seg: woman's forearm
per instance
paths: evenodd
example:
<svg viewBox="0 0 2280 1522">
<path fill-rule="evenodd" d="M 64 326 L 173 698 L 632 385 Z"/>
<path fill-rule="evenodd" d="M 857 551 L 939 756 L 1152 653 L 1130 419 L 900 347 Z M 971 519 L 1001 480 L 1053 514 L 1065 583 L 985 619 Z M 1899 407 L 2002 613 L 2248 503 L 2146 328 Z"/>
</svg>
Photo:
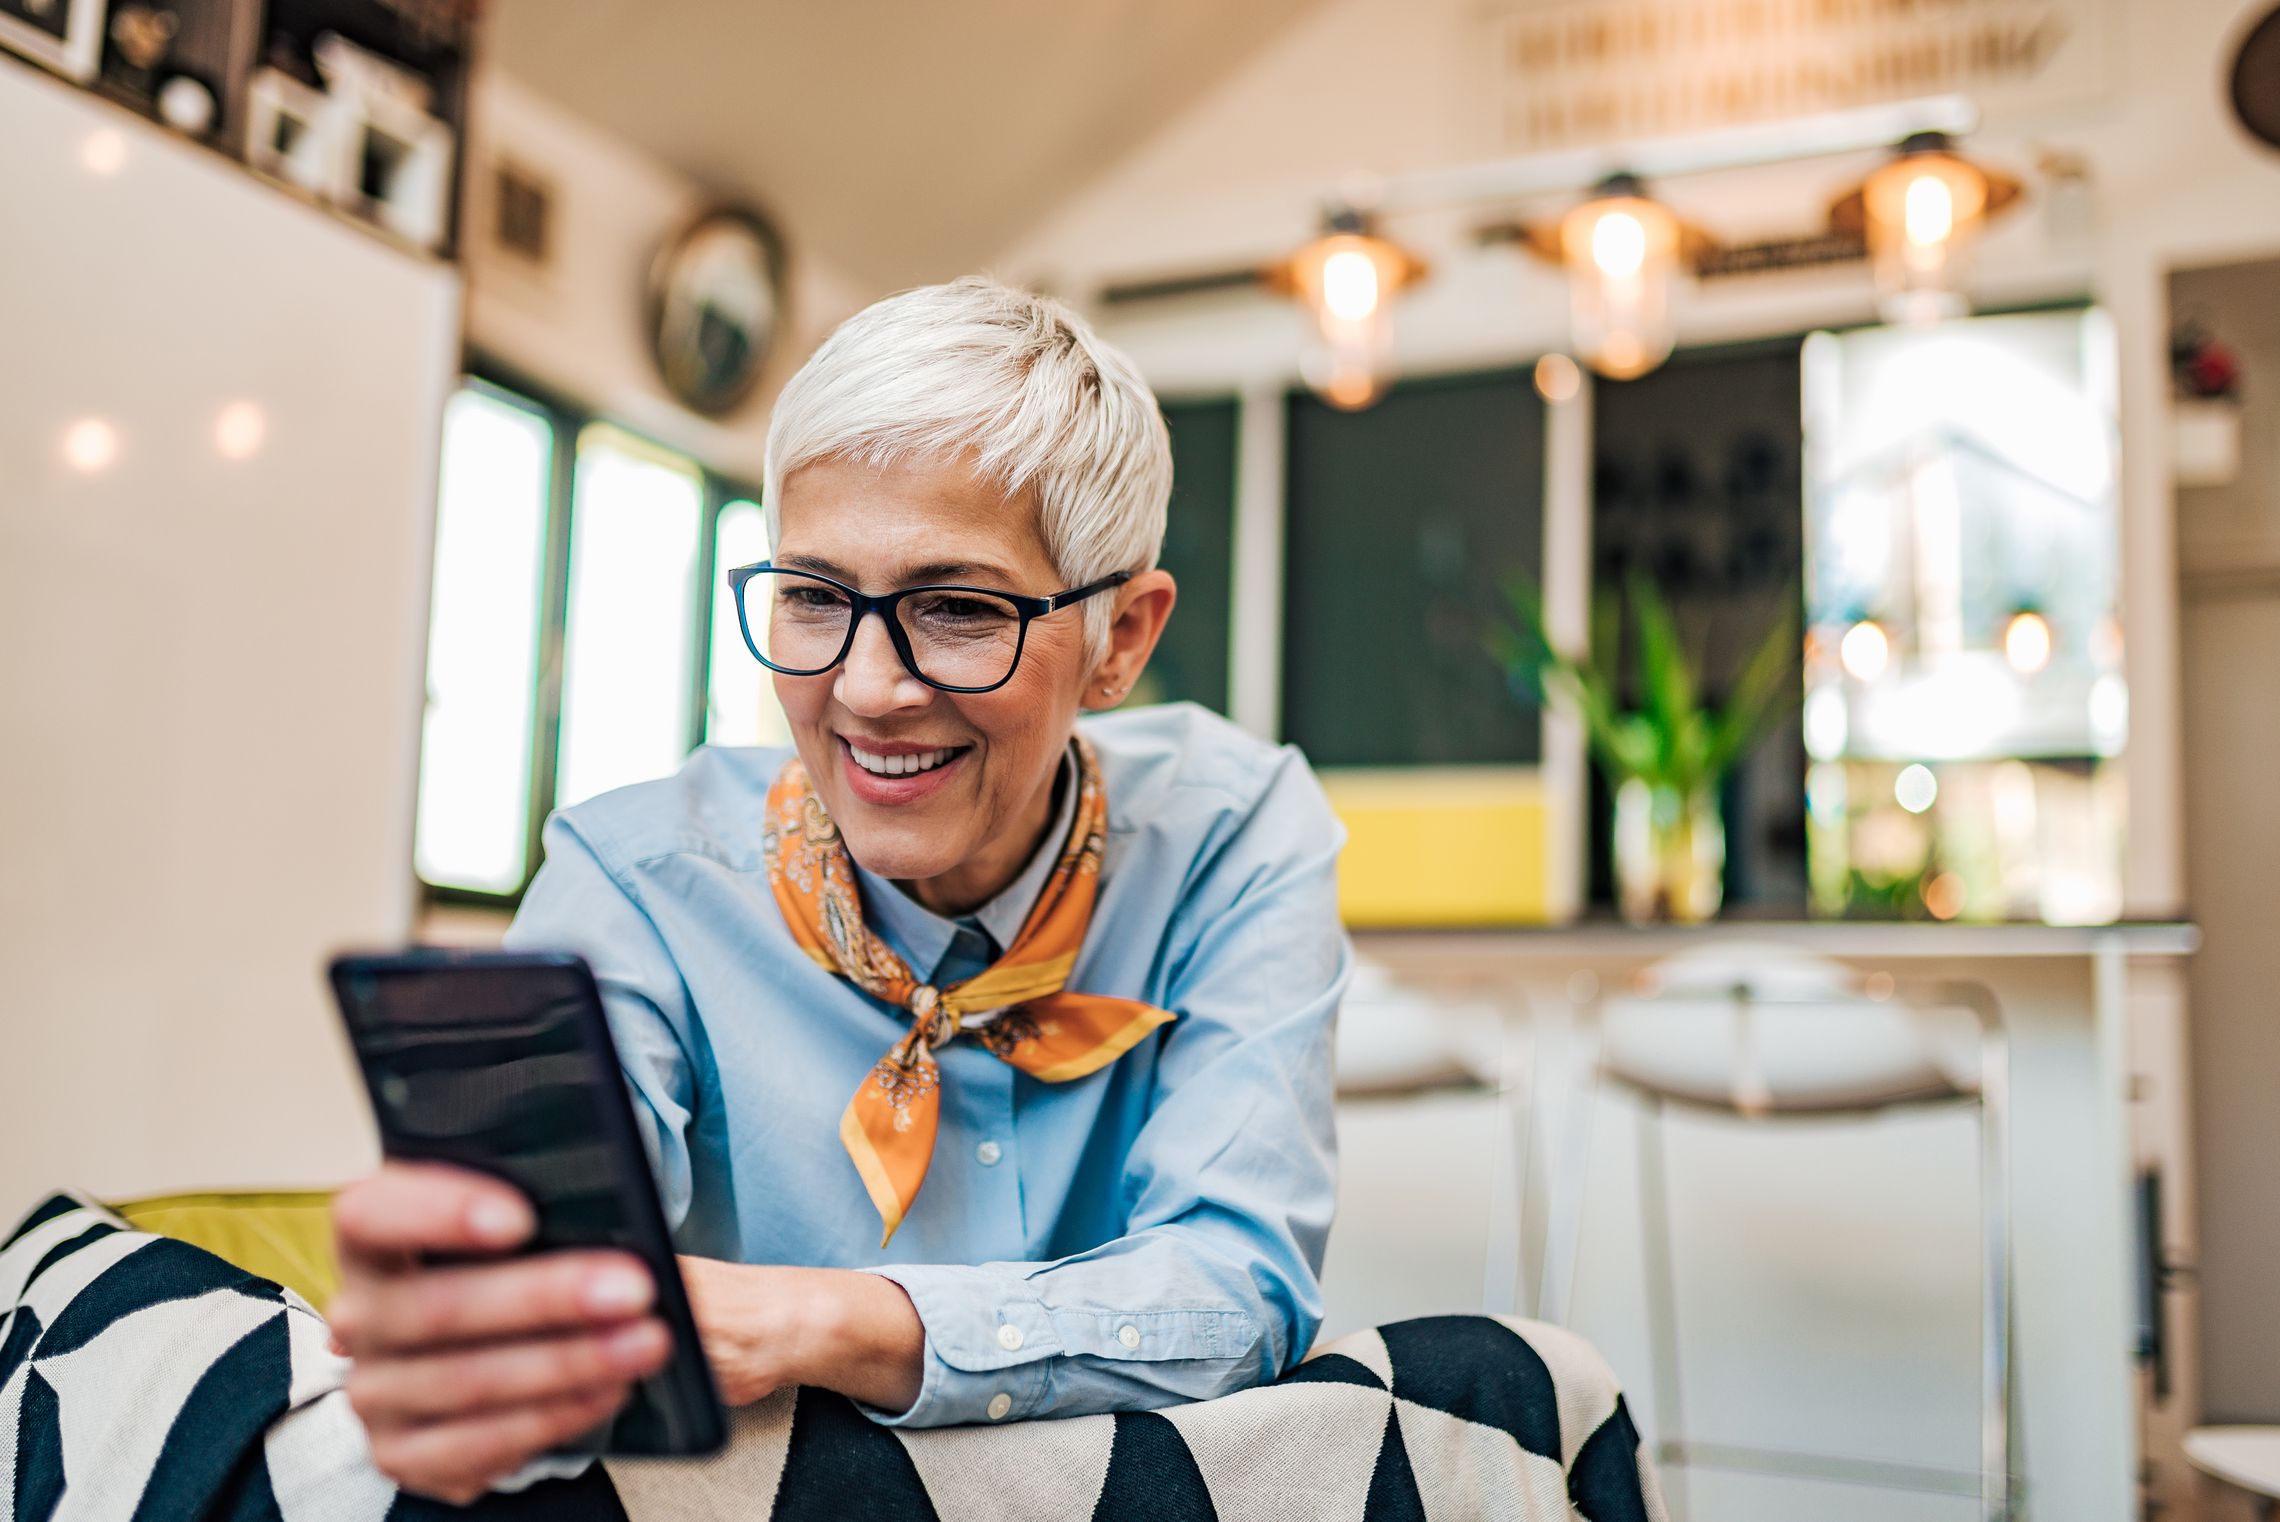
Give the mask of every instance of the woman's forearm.
<svg viewBox="0 0 2280 1522">
<path fill-rule="evenodd" d="M 699 1328 L 723 1399 L 732 1406 L 751 1403 L 787 1385 L 804 1384 L 829 1389 L 892 1413 L 907 1410 L 920 1392 L 925 1328 L 904 1290 L 891 1280 L 859 1271 L 737 1264 L 685 1256 L 680 1261 Z"/>
</svg>

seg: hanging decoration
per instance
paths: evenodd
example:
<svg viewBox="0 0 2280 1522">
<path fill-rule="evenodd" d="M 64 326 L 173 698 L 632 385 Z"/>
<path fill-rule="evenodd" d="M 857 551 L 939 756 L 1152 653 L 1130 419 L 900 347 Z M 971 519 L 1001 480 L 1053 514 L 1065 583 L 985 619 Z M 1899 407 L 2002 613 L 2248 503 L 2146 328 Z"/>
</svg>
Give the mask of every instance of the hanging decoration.
<svg viewBox="0 0 2280 1522">
<path fill-rule="evenodd" d="M 1316 336 L 1301 360 L 1301 373 L 1310 388 L 1333 406 L 1348 411 L 1367 408 L 1381 396 L 1389 381 L 1392 329 L 1390 307 L 1396 296 L 1425 277 L 1426 267 L 1422 260 L 1378 234 L 1368 213 L 1341 205 L 1326 214 L 1323 234 L 1265 272 L 1267 286 L 1299 301 L 1312 316 Z"/>
<path fill-rule="evenodd" d="M 1922 131 L 1903 140 L 1893 158 L 1830 210 L 1831 229 L 1862 238 L 1872 262 L 1881 316 L 1895 324 L 1926 325 L 1962 315 L 1969 309 L 1962 287 L 1972 245 L 1986 220 L 2019 199 L 2020 182 L 1960 157 L 1946 133 Z"/>
</svg>

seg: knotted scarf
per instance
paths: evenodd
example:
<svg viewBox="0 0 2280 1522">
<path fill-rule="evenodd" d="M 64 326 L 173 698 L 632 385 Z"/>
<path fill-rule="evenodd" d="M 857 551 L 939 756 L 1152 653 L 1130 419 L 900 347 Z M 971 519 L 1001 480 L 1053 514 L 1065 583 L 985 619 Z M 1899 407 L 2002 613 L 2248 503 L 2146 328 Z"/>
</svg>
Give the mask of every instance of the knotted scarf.
<svg viewBox="0 0 2280 1522">
<path fill-rule="evenodd" d="M 941 988 L 924 982 L 866 925 L 851 858 L 799 760 L 786 762 L 768 793 L 763 845 L 771 887 L 795 940 L 816 963 L 911 1017 L 910 1029 L 865 1077 L 842 1116 L 839 1134 L 883 1222 L 882 1248 L 898 1229 L 926 1177 L 938 1130 L 940 1073 L 933 1051 L 968 1032 L 998 1059 L 1044 1082 L 1069 1082 L 1103 1068 L 1175 1015 L 1137 1000 L 1070 992 L 1065 986 L 1095 906 L 1106 825 L 1106 801 L 1098 760 L 1088 740 L 1078 735 L 1075 818 L 1046 883 L 1012 943 L 994 964 L 971 977 Z"/>
</svg>

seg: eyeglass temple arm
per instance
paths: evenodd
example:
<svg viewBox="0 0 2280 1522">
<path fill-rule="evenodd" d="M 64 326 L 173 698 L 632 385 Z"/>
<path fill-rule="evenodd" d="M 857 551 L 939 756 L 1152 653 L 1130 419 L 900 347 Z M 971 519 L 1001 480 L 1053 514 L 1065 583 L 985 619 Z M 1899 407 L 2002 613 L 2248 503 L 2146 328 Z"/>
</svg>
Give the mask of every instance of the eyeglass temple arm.
<svg viewBox="0 0 2280 1522">
<path fill-rule="evenodd" d="M 1047 605 L 1044 611 L 1048 613 L 1086 599 L 1100 592 L 1122 584 L 1133 578 L 1136 572 L 1125 569 L 1081 587 L 1044 599 Z"/>
</svg>

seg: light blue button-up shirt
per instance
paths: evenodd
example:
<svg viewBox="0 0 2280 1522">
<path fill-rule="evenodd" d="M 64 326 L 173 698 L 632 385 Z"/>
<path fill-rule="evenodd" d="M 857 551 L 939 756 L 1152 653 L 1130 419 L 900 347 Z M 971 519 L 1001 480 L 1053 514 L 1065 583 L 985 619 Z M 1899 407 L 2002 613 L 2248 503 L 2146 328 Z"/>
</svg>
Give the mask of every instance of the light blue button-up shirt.
<svg viewBox="0 0 2280 1522">
<path fill-rule="evenodd" d="M 877 1419 L 920 1426 L 1145 1408 L 1220 1395 L 1272 1378 L 1305 1353 L 1321 1321 L 1318 1274 L 1334 1201 L 1331 1034 L 1352 957 L 1337 915 L 1334 862 L 1344 834 L 1302 758 L 1184 703 L 1084 720 L 1102 764 L 1109 814 L 1100 896 L 1068 986 L 1077 991 L 1145 1000 L 1179 1016 L 1105 1069 L 1067 1084 L 1040 1083 L 963 1038 L 943 1048 L 939 1134 L 925 1186 L 886 1250 L 878 1217 L 837 1134 L 842 1109 L 907 1020 L 799 951 L 773 898 L 760 848 L 764 797 L 788 751 L 702 748 L 671 778 L 621 789 L 559 812 L 546 826 L 546 858 L 508 935 L 510 947 L 577 950 L 593 965 L 680 1251 L 743 1261 L 875 1269 L 907 1290 L 926 1328 L 922 1390 L 910 1410 Z M 1065 833 L 1073 802 L 1064 772 L 1059 821 L 1036 858 L 1006 891 L 960 922 L 937 916 L 887 882 L 860 874 L 870 925 L 920 973 L 956 977 L 981 966 L 1019 931 Z"/>
</svg>

